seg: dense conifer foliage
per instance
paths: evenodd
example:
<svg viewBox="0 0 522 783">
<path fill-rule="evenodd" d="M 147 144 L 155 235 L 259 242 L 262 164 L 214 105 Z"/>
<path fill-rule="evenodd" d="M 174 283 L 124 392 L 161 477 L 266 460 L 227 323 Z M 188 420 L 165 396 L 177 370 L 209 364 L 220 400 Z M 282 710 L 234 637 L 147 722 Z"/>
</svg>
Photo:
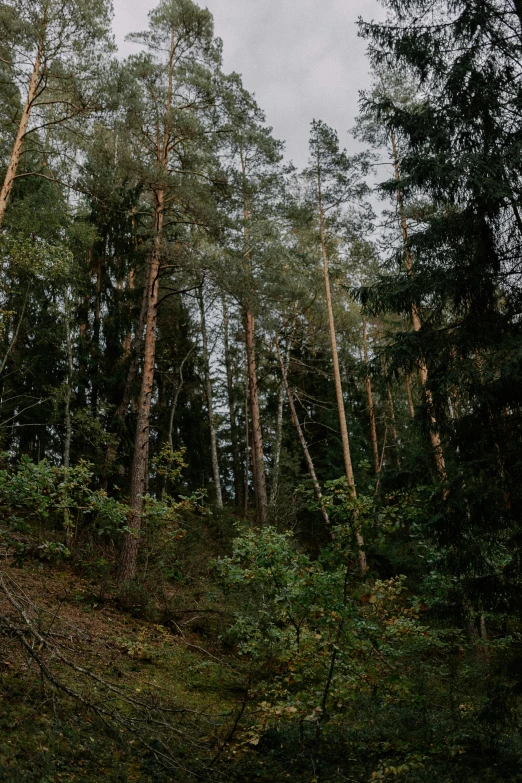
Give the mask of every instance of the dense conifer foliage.
<svg viewBox="0 0 522 783">
<path fill-rule="evenodd" d="M 354 134 L 362 151 L 350 156 L 335 131 L 317 117 L 310 127 L 309 163 L 302 171 L 285 162 L 284 149 L 238 74 L 225 74 L 211 14 L 191 0 L 160 0 L 129 59 L 118 58 L 110 30 L 111 4 L 102 0 L 4 0 L 0 7 L 0 554 L 0 779 L 38 781 L 373 781 L 456 783 L 522 781 L 522 634 L 522 157 L 522 4 L 516 0 L 381 0 L 390 13 L 383 25 L 360 20 L 360 34 L 367 40 L 374 87 L 362 95 Z"/>
</svg>

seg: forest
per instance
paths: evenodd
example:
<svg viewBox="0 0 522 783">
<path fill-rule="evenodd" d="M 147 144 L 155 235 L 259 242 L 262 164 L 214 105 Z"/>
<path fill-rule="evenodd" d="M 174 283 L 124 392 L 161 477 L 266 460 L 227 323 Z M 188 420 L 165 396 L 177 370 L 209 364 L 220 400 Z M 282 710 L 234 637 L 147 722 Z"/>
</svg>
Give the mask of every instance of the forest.
<svg viewBox="0 0 522 783">
<path fill-rule="evenodd" d="M 135 51 L 124 59 L 115 46 L 111 0 L 0 0 L 0 780 L 33 783 L 157 783 L 197 781 L 220 783 L 522 782 L 522 0 L 381 0 L 387 21 L 358 20 L 358 34 L 365 42 L 373 86 L 361 92 L 350 140 L 317 117 L 310 125 L 308 164 L 295 167 L 239 74 L 226 72 L 211 13 L 191 0 L 159 0 L 144 31 L 129 35 Z"/>
</svg>

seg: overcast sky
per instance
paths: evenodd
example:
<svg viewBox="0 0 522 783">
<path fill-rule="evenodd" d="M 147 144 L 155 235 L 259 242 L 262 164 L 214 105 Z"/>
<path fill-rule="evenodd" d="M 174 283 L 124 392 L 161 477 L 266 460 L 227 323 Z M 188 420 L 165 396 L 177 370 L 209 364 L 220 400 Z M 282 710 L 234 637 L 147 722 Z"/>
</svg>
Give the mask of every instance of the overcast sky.
<svg viewBox="0 0 522 783">
<path fill-rule="evenodd" d="M 312 119 L 321 119 L 337 129 L 342 145 L 355 149 L 347 133 L 357 112 L 358 91 L 369 85 L 368 64 L 365 54 L 365 42 L 357 36 L 356 21 L 360 15 L 367 20 L 384 18 L 384 11 L 376 0 L 201 0 L 200 5 L 208 7 L 214 16 L 216 34 L 224 41 L 224 69 L 242 74 L 245 87 L 256 95 L 259 104 L 265 112 L 276 137 L 286 142 L 287 157 L 299 165 L 306 163 L 309 125 Z M 123 41 L 127 33 L 146 29 L 148 11 L 157 4 L 157 0 L 115 0 L 115 32 L 120 52 L 125 55 L 133 51 L 133 47 Z"/>
</svg>

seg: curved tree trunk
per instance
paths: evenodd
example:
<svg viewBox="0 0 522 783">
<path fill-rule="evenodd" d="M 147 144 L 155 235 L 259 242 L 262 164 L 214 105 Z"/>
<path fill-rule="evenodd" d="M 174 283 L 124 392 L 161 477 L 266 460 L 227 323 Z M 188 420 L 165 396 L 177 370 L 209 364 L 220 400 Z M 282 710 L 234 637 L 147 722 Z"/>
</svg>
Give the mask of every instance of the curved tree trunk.
<svg viewBox="0 0 522 783">
<path fill-rule="evenodd" d="M 298 418 L 292 390 L 289 384 L 287 374 L 287 368 L 289 364 L 290 345 L 288 348 L 286 367 L 282 356 L 278 339 L 276 337 L 276 344 L 283 385 L 288 400 L 292 422 L 296 428 L 307 466 L 314 488 L 317 500 L 320 506 L 322 515 L 330 535 L 332 538 L 331 523 L 328 514 L 323 504 L 323 497 L 321 487 L 316 474 L 315 469 L 306 441 L 303 431 Z"/>
</svg>

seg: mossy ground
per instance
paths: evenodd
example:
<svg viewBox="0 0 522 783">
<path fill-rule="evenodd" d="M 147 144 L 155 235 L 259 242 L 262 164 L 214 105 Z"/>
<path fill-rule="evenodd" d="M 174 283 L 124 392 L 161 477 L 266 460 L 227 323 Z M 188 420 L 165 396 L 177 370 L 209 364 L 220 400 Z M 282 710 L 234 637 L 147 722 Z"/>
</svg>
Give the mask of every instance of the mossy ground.
<svg viewBox="0 0 522 783">
<path fill-rule="evenodd" d="M 203 767 L 208 761 L 235 710 L 242 685 L 241 671 L 213 653 L 204 629 L 199 634 L 188 627 L 182 634 L 159 622 L 135 617 L 119 608 L 117 597 L 99 601 L 92 594 L 89 583 L 75 575 L 71 569 L 32 565 L 21 568 L 1 567 L 4 573 L 28 599 L 60 623 L 60 629 L 70 628 L 78 656 L 78 638 L 81 642 L 80 657 L 95 674 L 137 696 L 158 694 L 166 708 L 185 709 L 191 715 L 200 716 L 209 725 L 206 743 L 197 743 Z M 133 733 L 103 720 L 92 711 L 56 690 L 42 679 L 38 668 L 16 640 L 3 637 L 0 641 L 0 781 L 42 783 L 75 783 L 151 781 L 183 780 L 183 771 L 167 771 Z M 197 767 L 190 727 L 185 740 L 181 732 L 176 752 L 183 768 L 183 758 L 190 759 L 190 767 Z M 57 667 L 65 684 L 73 684 L 64 668 Z M 153 742 L 152 732 L 145 726 L 143 736 Z M 3 601 L 0 612 L 9 612 L 9 606 Z"/>
</svg>

